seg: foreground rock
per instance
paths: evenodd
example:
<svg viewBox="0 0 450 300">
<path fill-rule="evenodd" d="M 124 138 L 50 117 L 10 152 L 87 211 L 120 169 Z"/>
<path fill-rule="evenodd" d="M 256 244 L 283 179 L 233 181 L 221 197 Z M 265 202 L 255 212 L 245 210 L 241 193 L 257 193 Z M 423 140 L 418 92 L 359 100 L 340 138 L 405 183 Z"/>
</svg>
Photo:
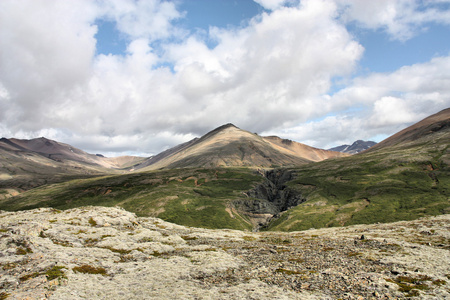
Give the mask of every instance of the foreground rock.
<svg viewBox="0 0 450 300">
<path fill-rule="evenodd" d="M 88 207 L 64 211 L 41 209 L 22 212 L 0 212 L 0 299 L 340 299 L 394 299 L 412 297 L 427 299 L 439 299 L 450 298 L 450 214 L 416 221 L 312 230 L 290 233 L 255 233 L 227 230 L 209 230 L 179 226 L 154 218 L 138 218 L 133 214 L 117 208 Z"/>
</svg>

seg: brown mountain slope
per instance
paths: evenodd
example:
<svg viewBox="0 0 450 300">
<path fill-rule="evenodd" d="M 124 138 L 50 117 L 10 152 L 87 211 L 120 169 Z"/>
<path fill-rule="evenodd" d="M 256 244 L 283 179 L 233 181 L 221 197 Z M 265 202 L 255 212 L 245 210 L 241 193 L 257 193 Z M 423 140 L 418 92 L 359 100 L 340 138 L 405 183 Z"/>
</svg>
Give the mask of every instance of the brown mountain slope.
<svg viewBox="0 0 450 300">
<path fill-rule="evenodd" d="M 267 137 L 262 138 L 267 141 L 275 148 L 283 152 L 293 155 L 303 157 L 307 159 L 315 162 L 324 160 L 330 158 L 347 156 L 348 155 L 343 155 L 338 152 L 311 147 L 301 143 L 296 142 L 286 139 L 282 139 L 276 136 L 271 136 Z"/>
<path fill-rule="evenodd" d="M 70 178 L 78 177 L 82 177 L 112 173 L 118 173 L 115 169 L 119 169 L 129 167 L 142 161 L 145 158 L 128 157 L 108 158 L 87 153 L 69 145 L 44 138 L 40 138 L 28 140 L 0 138 L 0 199 L 44 184 L 64 181 Z"/>
<path fill-rule="evenodd" d="M 217 128 L 201 137 L 175 147 L 168 150 L 156 156 L 150 158 L 141 165 L 136 167 L 137 169 L 150 170 L 165 168 L 198 167 L 237 166 L 263 167 L 286 166 L 292 166 L 299 165 L 313 161 L 318 161 L 329 158 L 345 156 L 346 155 L 341 153 L 313 148 L 302 144 L 287 140 L 283 140 L 277 137 L 261 137 L 256 134 L 240 129 L 232 124 L 227 124 Z"/>
<path fill-rule="evenodd" d="M 141 162 L 144 158 L 141 157 L 127 156 L 108 158 L 101 155 L 96 155 L 85 152 L 70 145 L 42 137 L 28 140 L 26 139 L 17 139 L 13 138 L 9 139 L 2 138 L 0 141 L 0 145 L 5 149 L 18 152 L 23 151 L 24 153 L 29 152 L 35 153 L 51 160 L 58 162 L 72 163 L 76 162 L 85 165 L 91 165 L 94 167 L 114 168 L 118 169 L 128 167 L 134 164 Z"/>
<path fill-rule="evenodd" d="M 412 125 L 382 141 L 364 152 L 370 152 L 380 150 L 388 147 L 400 145 L 406 145 L 410 142 L 418 141 L 416 140 L 421 139 L 427 139 L 427 137 L 432 138 L 434 133 L 442 132 L 450 130 L 450 108 L 441 111 L 424 119 L 421 121 Z"/>
</svg>

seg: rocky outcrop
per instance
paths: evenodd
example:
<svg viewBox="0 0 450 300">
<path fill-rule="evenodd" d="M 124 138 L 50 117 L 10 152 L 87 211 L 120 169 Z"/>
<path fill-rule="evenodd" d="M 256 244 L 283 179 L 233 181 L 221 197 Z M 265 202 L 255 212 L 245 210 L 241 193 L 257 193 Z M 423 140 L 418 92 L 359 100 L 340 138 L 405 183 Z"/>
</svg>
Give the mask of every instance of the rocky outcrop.
<svg viewBox="0 0 450 300">
<path fill-rule="evenodd" d="M 237 200 L 233 202 L 233 205 L 240 211 L 252 219 L 254 226 L 254 230 L 256 230 L 267 225 L 271 221 L 279 217 L 281 213 L 289 209 L 290 208 L 298 205 L 306 200 L 299 191 L 294 190 L 286 186 L 286 183 L 294 179 L 293 176 L 293 172 L 287 169 L 273 169 L 259 172 L 267 179 L 245 194 L 250 198 L 247 200 Z"/>
<path fill-rule="evenodd" d="M 133 214 L 117 208 L 85 207 L 64 211 L 45 209 L 16 212 L 0 212 L 0 299 L 7 299 L 387 299 L 400 299 L 411 297 L 422 299 L 445 299 L 450 297 L 450 275 L 449 238 L 450 215 L 446 215 L 406 222 L 333 228 L 287 233 L 266 232 L 256 233 L 231 230 L 211 230 L 185 227 L 169 223 L 156 218 L 138 218 Z"/>
</svg>

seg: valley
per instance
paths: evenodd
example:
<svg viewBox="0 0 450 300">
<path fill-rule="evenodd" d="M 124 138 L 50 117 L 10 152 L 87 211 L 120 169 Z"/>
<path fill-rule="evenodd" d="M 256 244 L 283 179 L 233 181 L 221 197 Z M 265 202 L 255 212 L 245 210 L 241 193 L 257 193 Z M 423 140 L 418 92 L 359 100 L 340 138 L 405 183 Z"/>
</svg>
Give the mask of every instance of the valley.
<svg viewBox="0 0 450 300">
<path fill-rule="evenodd" d="M 67 145 L 40 139 L 34 142 L 14 142 L 21 145 L 38 145 L 39 153 L 27 149 L 26 155 L 40 156 L 40 160 L 48 159 L 48 144 L 59 151 L 60 161 L 51 160 L 56 171 L 78 162 L 79 173 L 47 173 L 45 168 L 33 167 L 53 180 L 46 181 L 23 168 L 24 175 L 38 183 L 25 189 L 19 172 L 11 173 L 0 181 L 3 197 L 0 201 L 0 210 L 14 211 L 48 207 L 59 209 L 68 209 L 90 205 L 111 207 L 118 206 L 143 217 L 156 217 L 182 225 L 215 229 L 226 228 L 253 231 L 295 231 L 315 228 L 391 222 L 450 213 L 450 109 L 446 109 L 406 129 L 365 151 L 352 155 L 318 149 L 275 137 L 262 137 L 227 124 L 216 129 L 199 138 L 149 158 L 124 158 L 121 165 L 115 164 L 113 168 L 105 168 L 105 158 L 83 152 Z M 2 151 L 19 161 L 24 150 L 6 151 L 4 146 Z M 8 173 L 7 158 L 3 160 L 3 173 Z M 91 162 L 99 159 L 103 162 L 103 166 Z M 10 195 L 11 191 L 21 191 Z"/>
</svg>

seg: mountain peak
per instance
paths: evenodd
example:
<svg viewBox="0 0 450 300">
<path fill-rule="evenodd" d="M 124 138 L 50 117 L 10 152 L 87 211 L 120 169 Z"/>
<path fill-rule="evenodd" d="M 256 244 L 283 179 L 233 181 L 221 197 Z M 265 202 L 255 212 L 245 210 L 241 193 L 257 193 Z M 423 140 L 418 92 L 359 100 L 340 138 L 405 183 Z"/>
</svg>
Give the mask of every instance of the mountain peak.
<svg viewBox="0 0 450 300">
<path fill-rule="evenodd" d="M 238 127 L 231 123 L 227 123 L 227 124 L 222 125 L 213 130 L 214 131 L 218 131 L 223 130 L 229 128 L 234 128 L 239 129 Z"/>
<path fill-rule="evenodd" d="M 366 150 L 375 145 L 376 143 L 372 141 L 357 140 L 351 145 L 343 145 L 335 147 L 329 149 L 327 150 L 342 152 L 342 153 L 355 154 Z"/>
<path fill-rule="evenodd" d="M 202 141 L 223 131 L 230 128 L 239 129 L 238 127 L 231 123 L 227 123 L 227 124 L 222 125 L 210 131 L 200 138 L 199 137 L 199 141 Z"/>
</svg>

